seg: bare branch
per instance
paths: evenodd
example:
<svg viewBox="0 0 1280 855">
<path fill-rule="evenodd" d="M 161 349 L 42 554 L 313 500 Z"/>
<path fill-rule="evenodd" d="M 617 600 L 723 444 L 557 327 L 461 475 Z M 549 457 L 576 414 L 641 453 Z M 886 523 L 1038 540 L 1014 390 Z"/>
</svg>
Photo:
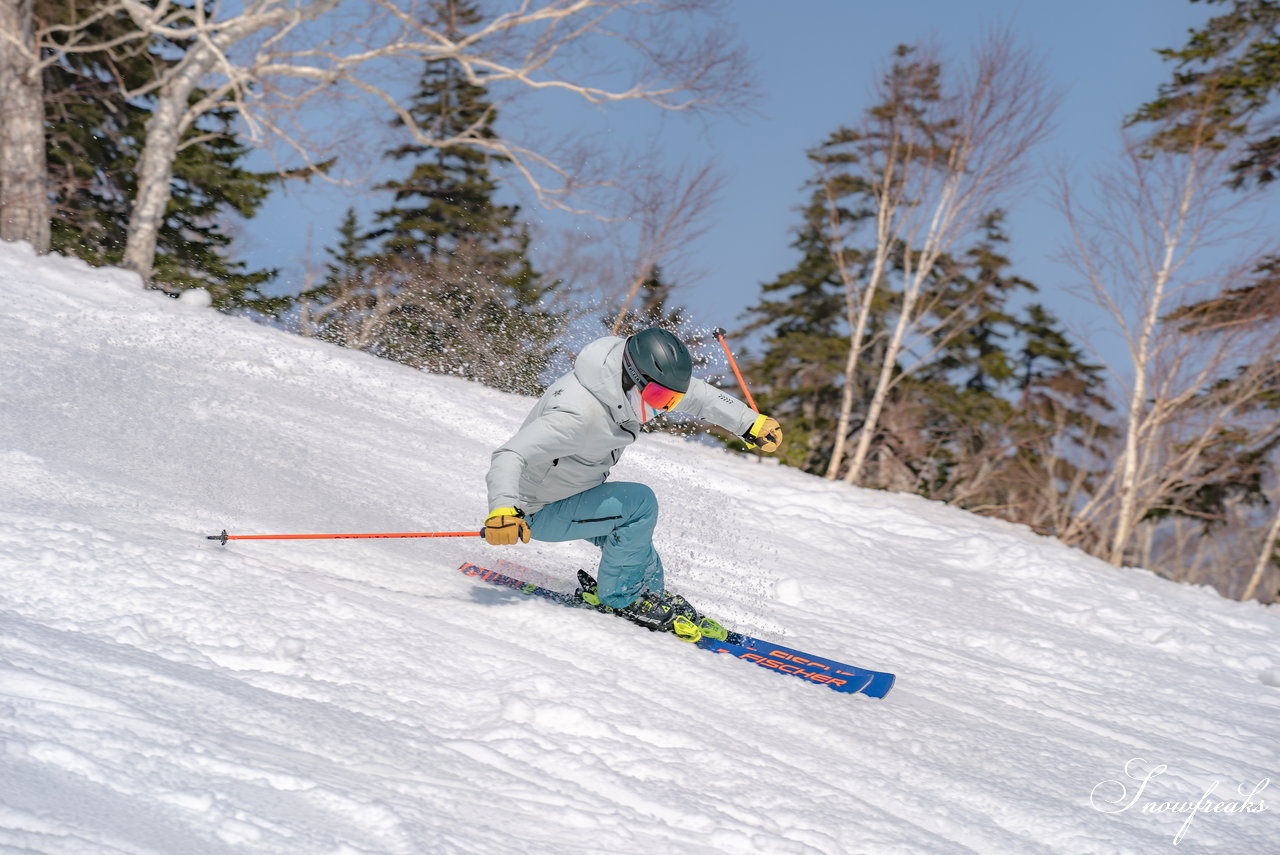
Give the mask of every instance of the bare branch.
<svg viewBox="0 0 1280 855">
<path fill-rule="evenodd" d="M 458 36 L 434 26 L 434 0 L 247 0 L 231 11 L 222 5 L 177 6 L 168 1 L 121 0 L 99 14 L 128 14 L 140 39 L 160 39 L 186 48 L 183 57 L 160 76 L 125 94 L 129 97 L 155 96 L 160 104 L 149 126 L 147 146 L 157 152 L 141 164 L 137 218 L 131 222 L 127 264 L 147 276 L 169 175 L 163 162 L 176 154 L 180 134 L 210 110 L 230 108 L 239 114 L 252 141 L 280 141 L 314 170 L 321 144 L 285 129 L 277 113 L 298 108 L 318 96 L 351 92 L 396 117 L 417 144 L 440 147 L 471 145 L 506 159 L 543 204 L 575 213 L 597 211 L 579 199 L 583 190 L 595 185 L 580 179 L 574 162 L 513 138 L 494 139 L 464 132 L 441 139 L 401 107 L 401 92 L 383 78 L 426 61 L 453 60 L 472 83 L 536 96 L 544 92 L 571 93 L 590 105 L 641 101 L 662 109 L 679 111 L 740 102 L 746 91 L 743 60 L 707 13 L 719 4 L 686 0 L 532 0 L 484 20 Z M 48 31 L 46 41 L 55 52 L 93 49 L 68 30 Z M 95 47 L 115 51 L 134 39 L 129 36 Z M 331 20 L 332 32 L 322 36 L 320 23 Z M 198 87 L 203 95 L 192 104 L 188 100 Z"/>
<path fill-rule="evenodd" d="M 1203 513 L 1176 498 L 1227 473 L 1221 466 L 1208 465 L 1209 455 L 1247 419 L 1259 396 L 1275 386 L 1280 355 L 1280 332 L 1272 325 L 1218 324 L 1202 329 L 1173 321 L 1180 310 L 1215 293 L 1240 288 L 1270 253 L 1267 244 L 1251 237 L 1239 218 L 1251 200 L 1247 194 L 1232 194 L 1224 187 L 1235 152 L 1215 139 L 1208 112 L 1178 151 L 1156 150 L 1129 142 L 1122 169 L 1099 179 L 1100 202 L 1088 210 L 1076 201 L 1065 178 L 1062 183 L 1062 206 L 1073 232 L 1071 259 L 1087 285 L 1092 300 L 1107 313 L 1125 341 L 1129 364 L 1111 366 L 1124 392 L 1123 445 L 1106 477 L 1079 509 L 1063 537 L 1069 542 L 1091 528 L 1107 527 L 1104 557 L 1119 565 L 1133 554 L 1140 522 L 1154 512 Z M 1230 246 L 1231 262 L 1216 265 L 1211 261 L 1223 246 Z M 1260 425 L 1255 428 L 1263 435 L 1277 427 Z"/>
<path fill-rule="evenodd" d="M 669 264 L 700 237 L 707 225 L 699 222 L 719 192 L 722 182 L 708 164 L 697 169 L 672 176 L 665 175 L 653 168 L 642 169 L 644 179 L 631 195 L 632 207 L 623 218 L 636 225 L 635 243 L 630 252 L 624 251 L 625 267 L 630 270 L 630 283 L 625 297 L 612 326 L 613 335 L 619 333 L 643 283 L 655 266 Z"/>
<path fill-rule="evenodd" d="M 1017 49 L 1009 32 L 992 31 L 977 46 L 960 82 L 949 92 L 942 92 L 941 63 L 932 49 L 920 50 L 909 65 L 899 65 L 893 87 L 886 87 L 885 108 L 873 117 L 865 136 L 894 142 L 870 147 L 868 184 L 880 187 L 876 256 L 891 247 L 902 256 L 900 307 L 890 333 L 873 395 L 844 478 L 849 483 L 859 483 L 890 391 L 912 367 L 898 362 L 909 340 L 948 325 L 962 316 L 960 310 L 929 322 L 937 301 L 928 289 L 938 263 L 962 237 L 971 234 L 1023 177 L 1026 153 L 1046 136 L 1057 99 L 1047 91 L 1043 70 L 1027 50 Z M 847 425 L 850 400 L 846 394 L 840 423 Z M 828 475 L 833 478 L 841 462 L 835 459 Z M 850 349 L 864 348 L 862 340 L 853 340 Z M 847 371 L 846 388 L 853 377 Z"/>
</svg>

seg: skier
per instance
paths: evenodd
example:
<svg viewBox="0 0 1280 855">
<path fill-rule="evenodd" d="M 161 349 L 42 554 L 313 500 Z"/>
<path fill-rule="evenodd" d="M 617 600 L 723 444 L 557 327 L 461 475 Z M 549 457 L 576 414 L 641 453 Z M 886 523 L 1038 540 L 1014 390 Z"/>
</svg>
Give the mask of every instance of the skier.
<svg viewBox="0 0 1280 855">
<path fill-rule="evenodd" d="M 692 375 L 692 360 L 686 346 L 669 331 L 651 327 L 627 338 L 607 336 L 588 344 L 575 359 L 574 368 L 551 385 L 530 412 L 519 431 L 493 453 L 487 483 L 490 510 L 483 527 L 488 544 L 508 545 L 531 540 L 554 542 L 587 539 L 602 550 L 596 580 L 580 570 L 580 599 L 600 610 L 618 614 L 654 631 L 670 631 L 691 643 L 704 636 L 724 640 L 728 632 L 716 622 L 699 614 L 682 596 L 665 592 L 663 566 L 651 540 L 659 511 L 653 489 L 640 483 L 606 482 L 610 470 L 638 434 L 640 425 L 664 411 L 687 413 L 723 427 L 770 454 L 783 442 L 779 423 Z"/>
</svg>

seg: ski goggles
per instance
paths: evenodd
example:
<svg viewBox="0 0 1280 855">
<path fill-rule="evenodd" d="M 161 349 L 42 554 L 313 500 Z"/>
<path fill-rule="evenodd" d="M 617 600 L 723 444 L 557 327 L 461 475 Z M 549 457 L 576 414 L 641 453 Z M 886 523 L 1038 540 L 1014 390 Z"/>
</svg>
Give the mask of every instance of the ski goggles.
<svg viewBox="0 0 1280 855">
<path fill-rule="evenodd" d="M 656 410 L 669 411 L 678 404 L 685 394 L 668 388 L 651 380 L 646 382 L 639 391 L 641 399 L 647 406 Z"/>
</svg>

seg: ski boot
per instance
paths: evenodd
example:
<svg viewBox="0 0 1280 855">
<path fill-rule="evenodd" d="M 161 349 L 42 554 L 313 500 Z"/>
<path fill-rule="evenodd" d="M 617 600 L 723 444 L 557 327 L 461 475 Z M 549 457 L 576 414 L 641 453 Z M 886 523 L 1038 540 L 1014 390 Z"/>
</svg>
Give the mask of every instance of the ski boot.
<svg viewBox="0 0 1280 855">
<path fill-rule="evenodd" d="M 578 586 L 575 597 L 584 604 L 596 610 L 604 613 L 613 614 L 616 610 L 603 604 L 598 595 L 596 580 L 584 570 L 577 570 Z"/>
<path fill-rule="evenodd" d="M 617 615 L 652 631 L 670 631 L 682 640 L 693 643 L 705 637 L 723 641 L 727 639 L 728 631 L 716 621 L 702 615 L 680 595 L 668 593 L 659 594 L 653 591 L 646 591 L 630 605 L 619 609 L 615 609 L 603 604 L 598 596 L 595 580 L 583 570 L 578 572 L 580 589 L 578 593 L 582 602 L 600 611 Z"/>
</svg>

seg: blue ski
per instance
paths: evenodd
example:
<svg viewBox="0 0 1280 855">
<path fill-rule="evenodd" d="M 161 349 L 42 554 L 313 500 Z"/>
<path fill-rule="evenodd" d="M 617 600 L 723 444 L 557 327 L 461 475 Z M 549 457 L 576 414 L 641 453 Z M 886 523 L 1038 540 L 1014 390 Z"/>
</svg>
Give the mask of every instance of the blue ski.
<svg viewBox="0 0 1280 855">
<path fill-rule="evenodd" d="M 696 643 L 699 648 L 718 653 L 727 653 L 752 664 L 827 687 L 838 692 L 883 698 L 894 685 L 894 674 L 860 668 L 731 631 L 725 641 L 704 638 Z M 566 606 L 585 607 L 576 596 L 576 590 L 572 584 L 502 560 L 496 571 L 471 563 L 464 563 L 459 569 L 462 574 L 479 578 L 485 582 L 549 600 Z"/>
</svg>

